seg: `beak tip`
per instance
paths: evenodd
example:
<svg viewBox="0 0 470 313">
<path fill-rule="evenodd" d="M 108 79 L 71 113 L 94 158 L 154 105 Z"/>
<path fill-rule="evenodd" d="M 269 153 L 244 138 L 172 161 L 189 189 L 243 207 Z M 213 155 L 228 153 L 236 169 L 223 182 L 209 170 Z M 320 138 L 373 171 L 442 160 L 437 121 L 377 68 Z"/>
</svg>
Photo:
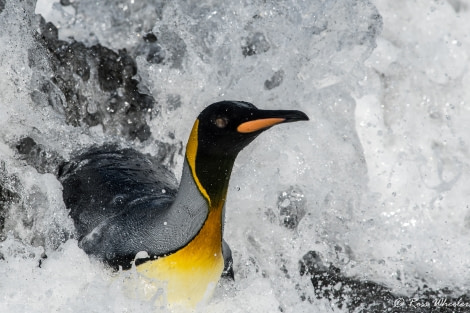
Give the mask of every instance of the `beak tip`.
<svg viewBox="0 0 470 313">
<path fill-rule="evenodd" d="M 307 121 L 311 120 L 309 118 L 304 112 L 300 111 L 295 111 L 295 113 L 292 117 L 291 121 Z"/>
</svg>

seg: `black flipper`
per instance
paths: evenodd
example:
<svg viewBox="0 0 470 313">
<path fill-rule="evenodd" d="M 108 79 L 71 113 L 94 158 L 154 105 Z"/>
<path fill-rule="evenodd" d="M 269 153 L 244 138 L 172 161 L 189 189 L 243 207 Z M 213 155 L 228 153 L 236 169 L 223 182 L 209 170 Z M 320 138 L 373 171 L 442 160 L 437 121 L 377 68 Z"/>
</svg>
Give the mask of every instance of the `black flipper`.
<svg viewBox="0 0 470 313">
<path fill-rule="evenodd" d="M 233 262 L 231 249 L 225 240 L 223 240 L 222 245 L 222 251 L 224 259 L 224 269 L 222 273 L 222 277 L 234 280 Z"/>
</svg>

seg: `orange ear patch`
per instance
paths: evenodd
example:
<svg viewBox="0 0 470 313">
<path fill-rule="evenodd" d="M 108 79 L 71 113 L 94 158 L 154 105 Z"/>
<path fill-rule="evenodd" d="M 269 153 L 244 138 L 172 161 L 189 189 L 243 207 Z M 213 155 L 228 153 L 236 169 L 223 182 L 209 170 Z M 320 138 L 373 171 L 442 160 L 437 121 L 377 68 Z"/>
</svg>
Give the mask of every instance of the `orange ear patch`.
<svg viewBox="0 0 470 313">
<path fill-rule="evenodd" d="M 249 133 L 257 131 L 263 129 L 267 128 L 285 121 L 285 118 L 267 118 L 263 119 L 254 120 L 246 122 L 245 122 L 241 124 L 237 127 L 237 131 L 240 133 Z"/>
</svg>

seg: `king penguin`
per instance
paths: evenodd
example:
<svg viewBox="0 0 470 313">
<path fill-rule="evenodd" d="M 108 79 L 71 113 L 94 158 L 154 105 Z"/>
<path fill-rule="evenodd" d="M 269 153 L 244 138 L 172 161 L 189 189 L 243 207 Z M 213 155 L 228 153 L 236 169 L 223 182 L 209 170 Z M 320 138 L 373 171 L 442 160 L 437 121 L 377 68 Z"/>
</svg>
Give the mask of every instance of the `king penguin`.
<svg viewBox="0 0 470 313">
<path fill-rule="evenodd" d="M 150 158 L 132 149 L 121 149 L 112 145 L 92 148 L 64 164 L 59 171 L 59 178 L 63 186 L 63 198 L 73 220 L 79 245 L 84 251 L 114 268 L 129 269 L 134 264 L 138 273 L 149 279 L 166 284 L 167 304 L 193 308 L 210 297 L 223 272 L 233 277 L 231 252 L 223 237 L 224 212 L 228 186 L 234 162 L 239 152 L 264 131 L 277 124 L 307 120 L 307 115 L 298 110 L 260 110 L 250 103 L 239 101 L 222 101 L 210 105 L 201 112 L 192 128 L 186 148 L 181 180 L 178 189 L 173 174 Z M 143 258 L 135 258 L 139 252 L 146 252 Z"/>
</svg>

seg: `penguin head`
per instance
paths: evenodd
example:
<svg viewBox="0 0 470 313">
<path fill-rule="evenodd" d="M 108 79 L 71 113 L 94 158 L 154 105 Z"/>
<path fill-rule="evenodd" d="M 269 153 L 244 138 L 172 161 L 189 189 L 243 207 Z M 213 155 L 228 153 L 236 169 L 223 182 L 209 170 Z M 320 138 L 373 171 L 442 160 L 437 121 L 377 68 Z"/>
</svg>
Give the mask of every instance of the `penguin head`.
<svg viewBox="0 0 470 313">
<path fill-rule="evenodd" d="M 307 115 L 302 112 L 294 110 L 260 110 L 250 103 L 237 101 L 222 101 L 210 105 L 201 112 L 195 122 L 189 138 L 186 150 L 186 158 L 194 180 L 200 192 L 207 200 L 210 207 L 214 203 L 223 203 L 225 196 L 233 164 L 238 153 L 264 131 L 277 124 L 304 120 L 308 120 Z"/>
<path fill-rule="evenodd" d="M 215 156 L 228 157 L 232 156 L 234 157 L 260 134 L 273 126 L 278 124 L 305 120 L 309 120 L 306 114 L 300 111 L 294 110 L 262 110 L 257 108 L 251 103 L 239 101 L 223 101 L 212 104 L 203 110 L 198 117 L 198 153 L 209 154 Z"/>
</svg>

